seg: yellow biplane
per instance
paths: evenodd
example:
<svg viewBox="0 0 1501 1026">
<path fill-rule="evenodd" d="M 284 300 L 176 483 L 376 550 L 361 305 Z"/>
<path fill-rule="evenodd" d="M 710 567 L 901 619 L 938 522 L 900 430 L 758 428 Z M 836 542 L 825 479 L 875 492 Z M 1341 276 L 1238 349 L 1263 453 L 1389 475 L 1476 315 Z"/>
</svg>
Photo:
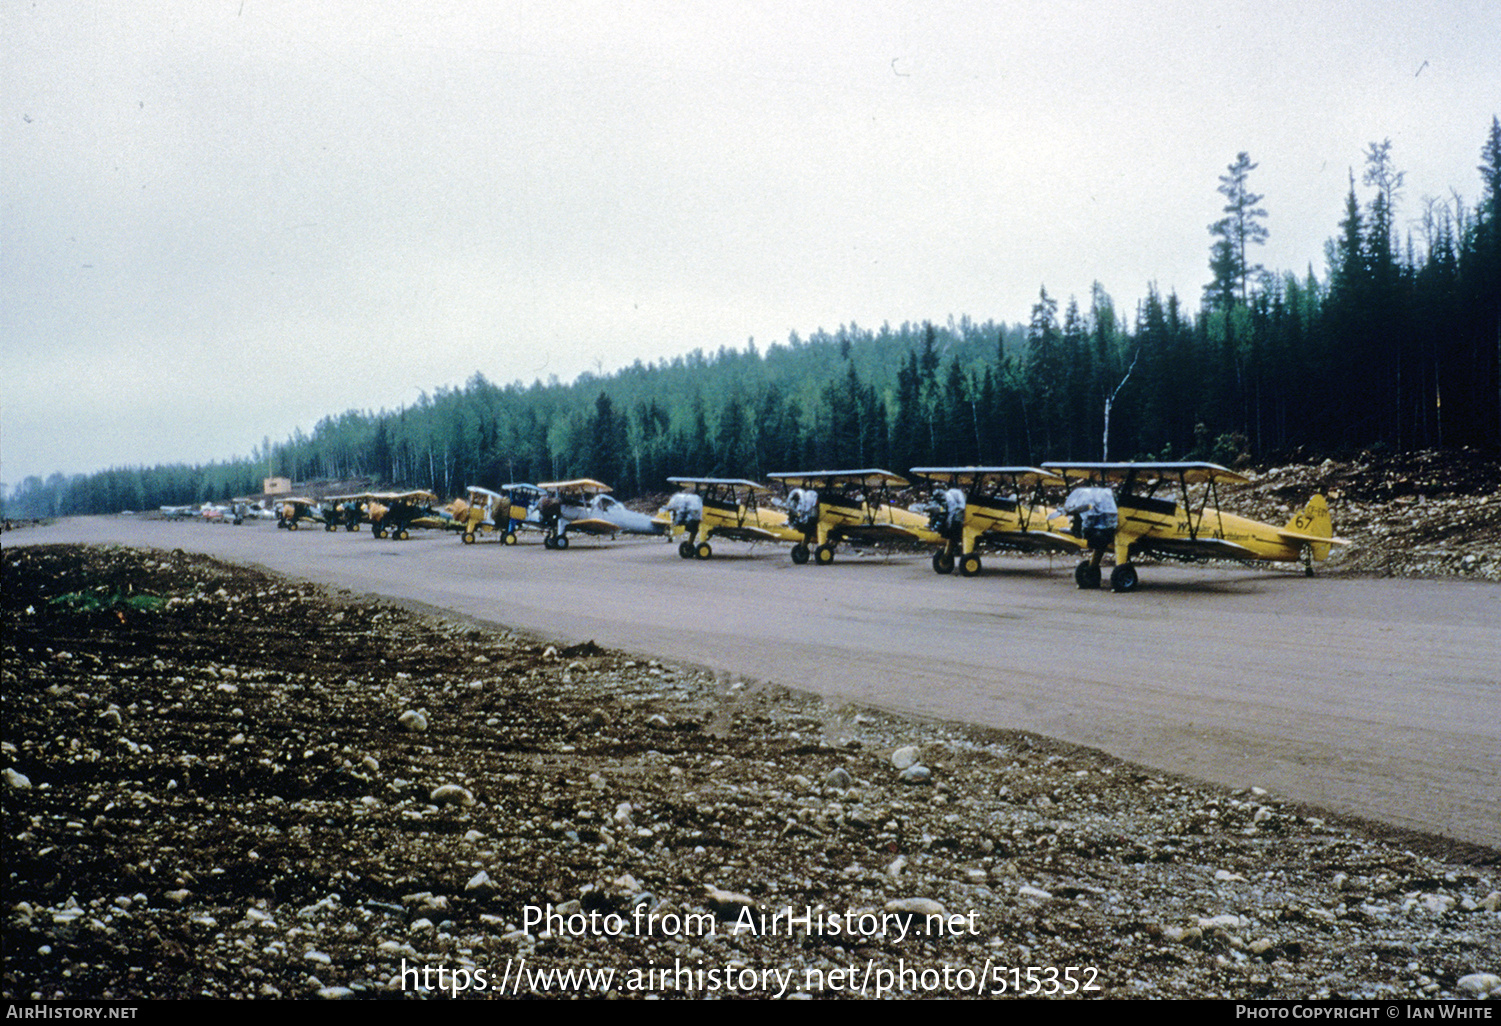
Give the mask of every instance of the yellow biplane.
<svg viewBox="0 0 1501 1026">
<path fill-rule="evenodd" d="M 943 537 L 944 545 L 932 558 L 933 569 L 940 574 L 951 574 L 957 566 L 962 577 L 976 576 L 982 569 L 980 547 L 1028 552 L 1042 551 L 1072 553 L 1082 550 L 1083 540 L 1048 524 L 1048 510 L 1040 504 L 1042 488 L 1064 486 L 1064 478 L 1037 468 L 1027 467 L 913 467 L 912 475 L 947 487 L 937 492 L 928 506 L 930 527 Z"/>
<path fill-rule="evenodd" d="M 686 535 L 677 548 L 683 559 L 710 559 L 713 551 L 709 539 L 715 536 L 746 542 L 777 541 L 803 542 L 803 533 L 791 528 L 786 512 L 761 506 L 760 499 L 771 494 L 771 488 L 743 479 L 672 477 L 667 481 L 684 489 L 670 499 L 663 511 L 674 535 L 681 533 Z"/>
<path fill-rule="evenodd" d="M 361 495 L 328 496 L 324 501 L 324 513 L 326 529 L 332 531 L 337 530 L 342 525 L 347 532 L 359 531 L 361 524 L 369 520 Z"/>
<path fill-rule="evenodd" d="M 1136 591 L 1139 577 L 1132 559 L 1144 555 L 1188 561 L 1212 560 L 1301 562 L 1310 577 L 1313 562 L 1325 560 L 1332 546 L 1349 543 L 1334 536 L 1327 501 L 1317 493 L 1283 528 L 1220 511 L 1218 486 L 1248 482 L 1248 477 L 1212 463 L 1180 462 L 1174 463 L 1047 463 L 1044 468 L 1076 485 L 1052 522 L 1056 531 L 1068 524 L 1090 550 L 1090 558 L 1077 565 L 1074 578 L 1080 588 L 1099 588 L 1102 580 L 1101 561 L 1108 551 L 1116 561 L 1109 580 L 1113 592 Z M 1201 493 L 1196 503 L 1189 489 L 1197 487 Z M 1158 497 L 1159 490 L 1173 497 Z"/>
<path fill-rule="evenodd" d="M 450 515 L 438 509 L 439 499 L 434 493 L 424 490 L 411 490 L 404 492 L 368 492 L 357 495 L 341 497 L 345 502 L 353 502 L 362 508 L 364 517 L 369 520 L 373 536 L 381 540 L 388 536 L 396 540 L 408 540 L 410 527 L 439 528 L 449 527 L 453 520 Z"/>
<path fill-rule="evenodd" d="M 787 491 L 789 525 L 803 536 L 791 549 L 792 562 L 802 565 L 813 555 L 817 566 L 832 563 L 838 543 L 843 540 L 874 543 L 900 541 L 939 543 L 944 540 L 928 527 L 927 516 L 887 503 L 892 488 L 906 488 L 907 480 L 882 469 L 771 474 L 766 476 L 783 484 Z"/>
<path fill-rule="evenodd" d="M 299 523 L 304 521 L 323 524 L 327 528 L 323 509 L 316 501 L 302 497 L 278 497 L 277 502 L 278 516 L 277 527 L 294 531 L 298 529 Z"/>
<path fill-rule="evenodd" d="M 455 528 L 461 531 L 461 539 L 464 544 L 474 544 L 480 534 L 497 533 L 504 545 L 515 545 L 517 541 L 516 531 L 512 524 L 512 504 L 510 496 L 478 486 L 467 486 L 465 497 L 454 499 L 448 506 Z"/>
</svg>

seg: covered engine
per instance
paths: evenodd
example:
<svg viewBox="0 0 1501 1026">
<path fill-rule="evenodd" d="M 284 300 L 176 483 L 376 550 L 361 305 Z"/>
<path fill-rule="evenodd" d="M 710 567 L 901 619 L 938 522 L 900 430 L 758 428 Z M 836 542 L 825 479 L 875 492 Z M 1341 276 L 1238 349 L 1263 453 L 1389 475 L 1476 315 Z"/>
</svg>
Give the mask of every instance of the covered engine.
<svg viewBox="0 0 1501 1026">
<path fill-rule="evenodd" d="M 788 520 L 793 527 L 806 533 L 812 530 L 817 525 L 818 492 L 812 489 L 794 488 L 788 494 Z"/>
<path fill-rule="evenodd" d="M 1063 512 L 1071 516 L 1074 536 L 1083 538 L 1091 550 L 1105 550 L 1112 544 L 1119 522 L 1118 508 L 1110 488 L 1098 486 L 1079 486 L 1070 493 L 1062 508 Z"/>
</svg>

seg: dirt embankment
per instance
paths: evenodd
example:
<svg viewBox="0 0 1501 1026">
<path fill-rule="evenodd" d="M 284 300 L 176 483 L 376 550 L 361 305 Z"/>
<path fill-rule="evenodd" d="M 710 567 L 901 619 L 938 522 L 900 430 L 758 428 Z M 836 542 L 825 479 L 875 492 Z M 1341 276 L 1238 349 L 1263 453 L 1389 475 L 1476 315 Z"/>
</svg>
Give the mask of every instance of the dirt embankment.
<svg viewBox="0 0 1501 1026">
<path fill-rule="evenodd" d="M 1418 452 L 1389 458 L 1366 453 L 1350 460 L 1326 460 L 1316 465 L 1290 464 L 1246 471 L 1254 479 L 1251 485 L 1222 493 L 1225 509 L 1272 523 L 1285 523 L 1314 492 L 1327 495 L 1336 533 L 1353 544 L 1335 549 L 1320 572 L 1339 571 L 1396 576 L 1456 576 L 1501 581 L 1501 458 L 1465 450 Z"/>
<path fill-rule="evenodd" d="M 56 546 L 4 552 L 4 642 L 5 997 L 392 997 L 468 982 L 479 993 L 663 996 L 944 996 L 1025 992 L 1103 997 L 1470 997 L 1501 989 L 1501 890 L 1496 853 L 1337 821 L 1259 793 L 1203 787 L 1029 735 L 906 721 L 583 647 L 562 651 L 499 631 L 460 626 L 186 554 Z"/>
</svg>

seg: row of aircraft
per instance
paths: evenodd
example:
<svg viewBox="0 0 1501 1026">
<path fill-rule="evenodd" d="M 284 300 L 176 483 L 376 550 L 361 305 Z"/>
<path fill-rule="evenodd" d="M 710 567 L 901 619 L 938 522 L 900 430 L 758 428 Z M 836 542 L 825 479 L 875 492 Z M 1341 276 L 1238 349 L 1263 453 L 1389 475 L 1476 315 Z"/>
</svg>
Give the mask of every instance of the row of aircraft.
<svg viewBox="0 0 1501 1026">
<path fill-rule="evenodd" d="M 1107 558 L 1113 563 L 1108 583 L 1114 592 L 1133 592 L 1138 586 L 1137 558 L 1301 562 L 1307 572 L 1345 540 L 1334 536 L 1326 499 L 1319 495 L 1281 528 L 1221 511 L 1219 487 L 1249 481 L 1242 474 L 1210 463 L 1051 463 L 1038 467 L 916 467 L 910 473 L 933 490 L 930 500 L 904 507 L 893 496 L 913 483 L 884 469 L 869 469 L 770 474 L 783 492 L 744 478 L 670 477 L 679 491 L 654 518 L 627 509 L 603 482 L 586 478 L 536 484 L 509 483 L 497 491 L 475 486 L 445 508 L 431 491 L 374 492 L 332 497 L 319 504 L 304 498 L 283 499 L 278 525 L 295 531 L 300 521 L 321 522 L 327 530 L 355 530 L 368 521 L 376 538 L 406 539 L 412 526 L 457 530 L 466 545 L 492 534 L 504 545 L 516 545 L 521 530 L 540 530 L 546 549 L 567 549 L 572 533 L 614 537 L 620 533 L 671 534 L 683 559 L 711 559 L 713 539 L 788 543 L 794 564 L 832 564 L 839 545 L 902 542 L 933 545 L 933 571 L 973 578 L 982 571 L 982 554 L 1000 551 L 1040 552 L 1079 557 L 1074 576 L 1079 588 L 1101 588 Z M 1043 497 L 1048 489 L 1068 491 L 1062 506 L 1050 506 Z"/>
<path fill-rule="evenodd" d="M 793 563 L 831 564 L 839 542 L 905 541 L 937 545 L 931 561 L 935 572 L 973 577 L 982 571 L 982 551 L 1044 552 L 1081 556 L 1074 575 L 1079 588 L 1099 588 L 1103 582 L 1102 561 L 1112 558 L 1111 590 L 1133 592 L 1140 583 L 1135 560 L 1148 556 L 1186 561 L 1218 560 L 1299 562 L 1311 576 L 1313 562 L 1325 560 L 1332 546 L 1349 544 L 1334 535 L 1327 503 L 1320 494 L 1281 528 L 1224 512 L 1219 506 L 1220 485 L 1249 482 L 1245 476 L 1213 463 L 1056 463 L 1038 467 L 916 467 L 910 473 L 934 487 L 931 501 L 904 509 L 889 501 L 892 490 L 909 486 L 908 480 L 879 469 L 767 475 L 787 490 L 782 510 L 769 505 L 770 488 L 743 479 L 669 478 L 684 491 L 667 504 L 682 558 L 710 559 L 714 535 L 742 541 L 790 541 Z M 1042 499 L 1045 488 L 1070 489 L 1062 507 L 1049 507 Z"/>
</svg>

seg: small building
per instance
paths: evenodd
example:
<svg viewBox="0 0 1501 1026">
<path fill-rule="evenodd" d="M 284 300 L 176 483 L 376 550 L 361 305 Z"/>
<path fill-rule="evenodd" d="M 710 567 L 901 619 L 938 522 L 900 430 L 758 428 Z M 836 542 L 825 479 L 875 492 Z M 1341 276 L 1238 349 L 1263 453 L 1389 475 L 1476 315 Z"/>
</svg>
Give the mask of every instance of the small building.
<svg viewBox="0 0 1501 1026">
<path fill-rule="evenodd" d="M 268 477 L 263 480 L 263 495 L 279 495 L 290 494 L 292 490 L 292 483 L 290 479 L 285 477 Z"/>
</svg>

